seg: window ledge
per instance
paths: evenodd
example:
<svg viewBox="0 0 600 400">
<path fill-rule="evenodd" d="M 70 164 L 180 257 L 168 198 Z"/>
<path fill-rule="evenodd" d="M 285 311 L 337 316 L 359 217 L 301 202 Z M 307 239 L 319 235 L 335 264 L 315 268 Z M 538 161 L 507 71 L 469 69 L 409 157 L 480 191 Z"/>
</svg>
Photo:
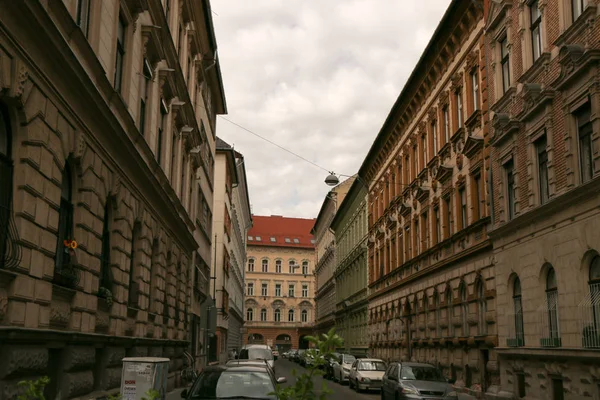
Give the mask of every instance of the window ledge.
<svg viewBox="0 0 600 400">
<path fill-rule="evenodd" d="M 534 82 L 540 73 L 547 69 L 549 64 L 551 60 L 551 54 L 548 52 L 543 52 L 540 56 L 521 76 L 517 81 L 520 83 Z"/>
<path fill-rule="evenodd" d="M 578 39 L 581 34 L 588 28 L 586 21 L 592 18 L 596 15 L 597 5 L 588 3 L 582 14 L 567 28 L 559 36 L 553 43 L 555 46 L 560 47 L 566 44 L 572 43 L 574 39 Z"/>
</svg>

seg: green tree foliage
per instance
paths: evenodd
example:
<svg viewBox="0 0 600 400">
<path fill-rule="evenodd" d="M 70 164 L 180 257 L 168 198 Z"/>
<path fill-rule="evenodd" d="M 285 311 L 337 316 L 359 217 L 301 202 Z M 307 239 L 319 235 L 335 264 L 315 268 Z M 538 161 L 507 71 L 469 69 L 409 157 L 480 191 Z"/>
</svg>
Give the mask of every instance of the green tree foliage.
<svg viewBox="0 0 600 400">
<path fill-rule="evenodd" d="M 307 371 L 302 374 L 298 375 L 295 369 L 291 372 L 295 379 L 295 384 L 284 388 L 278 386 L 275 393 L 280 400 L 326 400 L 332 392 L 327 386 L 325 380 L 318 395 L 313 381 L 316 376 L 323 376 L 324 372 L 322 368 L 326 363 L 326 357 L 331 356 L 335 349 L 343 346 L 343 339 L 335 333 L 335 328 L 333 328 L 326 334 L 322 334 L 321 338 L 310 336 L 306 338 L 310 343 L 314 344 L 314 348 L 307 350 L 307 354 L 313 358 L 313 364 L 307 367 Z"/>
<path fill-rule="evenodd" d="M 17 400 L 45 400 L 44 393 L 44 388 L 50 383 L 50 379 L 46 376 L 45 376 L 33 381 L 19 381 L 18 386 L 25 388 L 23 393 L 17 397 Z"/>
</svg>

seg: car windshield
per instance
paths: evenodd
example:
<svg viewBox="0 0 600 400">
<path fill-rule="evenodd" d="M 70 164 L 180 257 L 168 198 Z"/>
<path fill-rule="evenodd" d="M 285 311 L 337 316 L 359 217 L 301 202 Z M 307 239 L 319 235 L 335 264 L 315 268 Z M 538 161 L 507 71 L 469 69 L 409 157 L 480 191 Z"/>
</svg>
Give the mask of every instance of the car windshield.
<svg viewBox="0 0 600 400">
<path fill-rule="evenodd" d="M 249 348 L 247 349 L 242 349 L 240 353 L 239 359 L 254 359 L 273 360 L 273 355 L 270 349 L 262 348 Z"/>
<path fill-rule="evenodd" d="M 358 366 L 358 370 L 363 371 L 385 371 L 386 369 L 386 364 L 381 361 L 361 361 Z"/>
<path fill-rule="evenodd" d="M 350 364 L 354 362 L 357 359 L 354 356 L 350 355 L 343 355 L 343 362 L 346 363 Z"/>
<path fill-rule="evenodd" d="M 402 380 L 414 380 L 427 381 L 444 382 L 446 381 L 443 376 L 440 370 L 434 367 L 422 366 L 403 366 L 401 369 L 401 373 L 400 375 Z"/>
<path fill-rule="evenodd" d="M 199 376 L 191 390 L 190 395 L 190 399 L 216 399 L 242 397 L 249 398 L 276 400 L 276 396 L 268 394 L 276 391 L 270 376 L 267 372 L 255 371 L 205 371 Z"/>
</svg>

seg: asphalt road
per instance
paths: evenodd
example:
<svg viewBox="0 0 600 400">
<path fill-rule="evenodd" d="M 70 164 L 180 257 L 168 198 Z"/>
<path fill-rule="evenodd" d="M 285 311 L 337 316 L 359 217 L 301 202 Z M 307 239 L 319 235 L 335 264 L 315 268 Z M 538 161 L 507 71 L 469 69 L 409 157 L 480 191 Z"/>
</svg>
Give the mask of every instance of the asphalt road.
<svg viewBox="0 0 600 400">
<path fill-rule="evenodd" d="M 350 389 L 347 384 L 342 385 L 329 380 L 325 380 L 328 388 L 334 392 L 327 398 L 330 400 L 349 400 L 368 399 L 372 400 L 376 399 L 380 399 L 380 391 L 366 392 L 357 393 L 356 391 Z M 286 359 L 279 358 L 275 363 L 276 376 L 281 377 L 286 377 L 287 381 L 286 385 L 292 385 L 295 383 L 295 379 L 292 374 L 292 370 L 295 369 L 298 375 L 302 374 L 306 370 L 298 364 L 297 364 Z M 322 384 L 323 378 L 319 376 L 315 380 L 314 384 L 315 388 L 321 388 Z"/>
<path fill-rule="evenodd" d="M 356 391 L 350 389 L 347 383 L 343 385 L 329 380 L 325 380 L 328 388 L 333 392 L 328 398 L 328 400 L 345 400 L 372 399 L 370 400 L 380 399 L 381 395 L 379 391 L 374 391 L 357 393 Z M 297 375 L 301 374 L 306 371 L 302 366 L 286 359 L 281 358 L 275 362 L 276 376 L 280 377 L 283 376 L 287 378 L 287 385 L 295 384 L 295 379 L 292 374 L 292 370 L 296 369 Z M 458 400 L 476 400 L 476 398 L 472 396 L 462 393 L 458 393 Z M 321 388 L 322 386 L 323 378 L 319 376 L 315 379 L 314 386 L 316 388 Z"/>
</svg>

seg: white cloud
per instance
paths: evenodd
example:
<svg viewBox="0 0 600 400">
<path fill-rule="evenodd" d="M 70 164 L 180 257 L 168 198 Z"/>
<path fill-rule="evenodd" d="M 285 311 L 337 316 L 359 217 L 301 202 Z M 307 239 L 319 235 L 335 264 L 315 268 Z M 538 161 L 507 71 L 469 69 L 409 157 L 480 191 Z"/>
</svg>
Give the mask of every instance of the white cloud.
<svg viewBox="0 0 600 400">
<path fill-rule="evenodd" d="M 343 174 L 352 174 L 357 171 L 406 80 L 410 74 L 450 1 L 440 0 L 213 0 L 214 19 L 229 116 L 226 117 L 328 169 Z M 274 214 L 301 217 L 316 217 L 324 196 L 329 189 L 323 182 L 327 173 L 222 120 L 218 120 L 217 134 L 245 155 L 253 213 L 260 215 Z"/>
</svg>

